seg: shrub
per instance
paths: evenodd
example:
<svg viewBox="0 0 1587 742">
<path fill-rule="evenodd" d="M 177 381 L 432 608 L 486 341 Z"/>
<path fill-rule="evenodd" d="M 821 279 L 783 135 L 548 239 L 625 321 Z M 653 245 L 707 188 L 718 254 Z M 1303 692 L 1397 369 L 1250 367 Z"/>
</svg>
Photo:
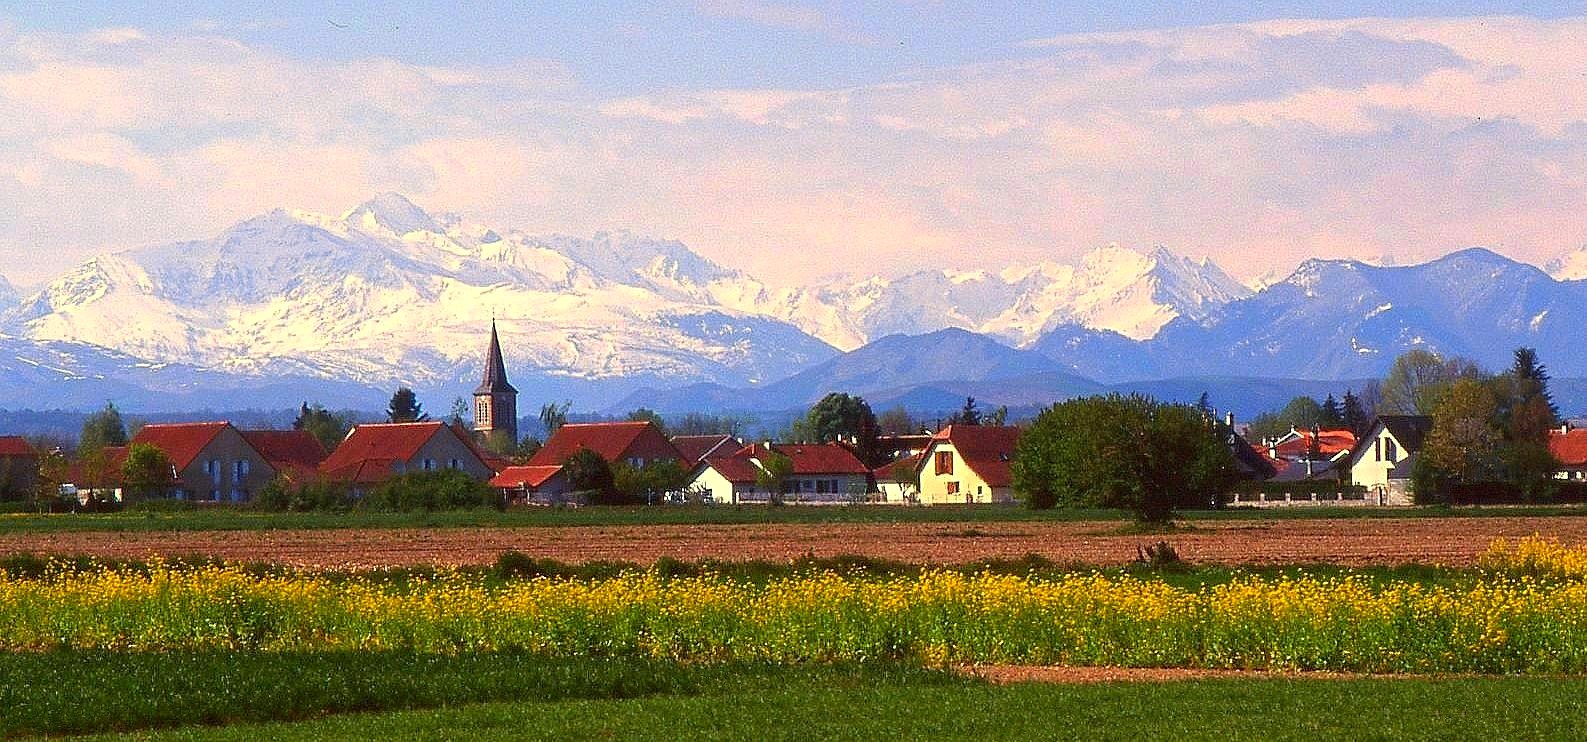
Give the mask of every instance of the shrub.
<svg viewBox="0 0 1587 742">
<path fill-rule="evenodd" d="M 381 484 L 357 504 L 362 510 L 407 512 L 461 509 L 491 508 L 505 510 L 505 499 L 500 491 L 460 470 L 447 470 L 415 472 L 394 477 Z"/>
</svg>

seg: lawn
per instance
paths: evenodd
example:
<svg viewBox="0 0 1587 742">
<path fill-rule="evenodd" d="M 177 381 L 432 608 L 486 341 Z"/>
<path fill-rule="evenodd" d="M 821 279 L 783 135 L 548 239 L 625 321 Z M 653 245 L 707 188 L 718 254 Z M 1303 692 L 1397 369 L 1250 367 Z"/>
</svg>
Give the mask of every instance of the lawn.
<svg viewBox="0 0 1587 742">
<path fill-rule="evenodd" d="M 1251 679 L 1081 685 L 1020 684 L 1000 686 L 929 671 L 884 667 L 752 668 L 689 670 L 694 687 L 628 696 L 605 694 L 458 705 L 442 708 L 340 715 L 295 722 L 170 729 L 142 737 L 157 739 L 600 739 L 836 740 L 841 739 L 1208 739 L 1231 740 L 1323 739 L 1578 739 L 1587 718 L 1587 680 L 1540 678 L 1383 679 Z"/>
<path fill-rule="evenodd" d="M 100 514 L 39 514 L 11 513 L 0 515 L 0 534 L 96 531 L 186 531 L 359 528 L 552 527 L 587 526 L 818 523 L 924 523 L 1128 521 L 1132 515 L 1120 510 L 1068 509 L 1033 511 L 1018 506 L 910 506 L 716 506 L 590 507 L 571 509 L 474 510 L 400 513 L 368 512 L 340 513 L 269 513 L 224 506 L 167 512 L 127 512 Z M 1492 507 L 1342 508 L 1235 509 L 1182 512 L 1181 521 L 1274 520 L 1329 518 L 1398 518 L 1566 516 L 1587 515 L 1587 508 L 1576 506 Z"/>
</svg>

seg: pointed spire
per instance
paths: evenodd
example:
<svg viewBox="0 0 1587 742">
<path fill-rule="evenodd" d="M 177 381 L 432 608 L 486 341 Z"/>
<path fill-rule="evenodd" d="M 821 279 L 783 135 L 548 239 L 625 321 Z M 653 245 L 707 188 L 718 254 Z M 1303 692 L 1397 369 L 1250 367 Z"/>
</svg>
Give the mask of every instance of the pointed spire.
<svg viewBox="0 0 1587 742">
<path fill-rule="evenodd" d="M 491 333 L 484 374 L 481 384 L 475 390 L 475 395 L 484 394 L 511 393 L 516 394 L 517 390 L 508 383 L 505 366 L 495 322 L 493 317 L 491 325 Z"/>
</svg>

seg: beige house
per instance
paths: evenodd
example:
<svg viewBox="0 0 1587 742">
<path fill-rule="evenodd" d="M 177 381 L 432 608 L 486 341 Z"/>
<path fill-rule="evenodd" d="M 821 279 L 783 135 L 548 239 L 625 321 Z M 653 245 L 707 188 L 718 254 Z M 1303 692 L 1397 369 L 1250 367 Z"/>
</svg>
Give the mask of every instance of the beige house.
<svg viewBox="0 0 1587 742">
<path fill-rule="evenodd" d="M 320 473 L 329 480 L 349 483 L 356 492 L 395 476 L 408 473 L 449 469 L 462 471 L 481 481 L 490 480 L 495 474 L 474 445 L 469 433 L 437 421 L 407 423 L 369 424 L 357 426 L 319 467 Z"/>
<path fill-rule="evenodd" d="M 919 482 L 918 499 L 921 504 L 1011 503 L 1015 500 L 1010 466 L 1020 430 L 1010 426 L 977 426 L 951 425 L 934 435 L 922 456 L 917 469 Z"/>
<path fill-rule="evenodd" d="M 1378 417 L 1368 434 L 1359 440 L 1355 451 L 1349 459 L 1351 483 L 1367 489 L 1366 499 L 1369 504 L 1392 506 L 1407 506 L 1415 503 L 1411 485 L 1411 474 L 1417 456 L 1433 423 L 1433 418 L 1424 416 L 1386 415 Z"/>
<path fill-rule="evenodd" d="M 237 428 L 226 422 L 151 424 L 143 426 L 131 440 L 128 446 L 151 445 L 166 453 L 173 467 L 173 494 L 182 499 L 206 501 L 247 501 L 273 479 L 277 471 Z"/>
</svg>

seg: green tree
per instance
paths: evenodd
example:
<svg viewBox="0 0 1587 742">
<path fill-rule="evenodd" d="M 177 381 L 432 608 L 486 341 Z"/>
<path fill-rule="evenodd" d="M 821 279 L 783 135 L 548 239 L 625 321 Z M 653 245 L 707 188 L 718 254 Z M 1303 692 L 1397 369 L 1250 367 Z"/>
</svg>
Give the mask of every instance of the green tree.
<svg viewBox="0 0 1587 742">
<path fill-rule="evenodd" d="M 793 474 L 793 462 L 789 457 L 775 451 L 767 451 L 759 459 L 760 466 L 756 476 L 756 484 L 758 489 L 768 492 L 772 503 L 781 503 L 783 499 L 782 494 L 783 485 L 787 478 Z"/>
<path fill-rule="evenodd" d="M 1458 380 L 1481 378 L 1480 369 L 1471 360 L 1458 357 L 1445 358 L 1433 352 L 1416 348 L 1397 357 L 1382 385 L 1382 409 L 1391 414 L 1414 415 L 1431 415 L 1443 394 Z"/>
<path fill-rule="evenodd" d="M 328 451 L 333 451 L 345 438 L 353 425 L 349 416 L 330 412 L 318 403 L 311 405 L 304 401 L 293 424 L 293 429 L 307 432 L 312 436 Z"/>
<path fill-rule="evenodd" d="M 1079 507 L 1112 507 L 1132 510 L 1140 521 L 1158 523 L 1170 520 L 1176 507 L 1205 505 L 1236 480 L 1237 473 L 1231 451 L 1219 433 L 1217 423 L 1204 417 L 1194 406 L 1163 404 L 1142 395 L 1112 395 L 1069 400 L 1044 409 L 1020 438 L 1012 464 L 1014 485 L 1029 507 L 1042 508 L 1060 505 Z"/>
<path fill-rule="evenodd" d="M 38 512 L 47 512 L 52 505 L 61 499 L 61 486 L 66 483 L 68 476 L 68 463 L 62 452 L 58 449 L 41 450 L 39 461 L 39 468 L 32 497 L 34 509 Z"/>
<path fill-rule="evenodd" d="M 920 422 L 915 419 L 903 406 L 895 406 L 882 412 L 877 418 L 878 429 L 882 435 L 907 435 L 919 433 L 922 427 Z"/>
<path fill-rule="evenodd" d="M 88 416 L 82 426 L 78 442 L 78 449 L 86 451 L 95 451 L 114 446 L 125 446 L 128 442 L 127 427 L 121 414 L 114 404 L 108 402 L 104 408 Z"/>
<path fill-rule="evenodd" d="M 1351 389 L 1347 389 L 1341 405 L 1341 425 L 1350 430 L 1358 437 L 1365 436 L 1372 422 L 1367 416 L 1360 400 Z"/>
<path fill-rule="evenodd" d="M 1494 423 L 1499 409 L 1491 386 L 1474 379 L 1459 379 L 1441 394 L 1433 412 L 1434 424 L 1427 437 L 1420 456 L 1430 471 L 1441 480 L 1453 480 L 1469 482 L 1491 479 L 1496 463 L 1502 436 Z"/>
<path fill-rule="evenodd" d="M 976 402 L 973 396 L 967 397 L 964 405 L 950 420 L 950 424 L 973 426 L 979 426 L 982 422 L 982 416 L 979 410 Z"/>
<path fill-rule="evenodd" d="M 653 410 L 642 407 L 629 412 L 624 419 L 630 422 L 648 422 L 653 424 L 665 434 L 667 434 L 667 428 L 666 423 L 662 416 Z"/>
<path fill-rule="evenodd" d="M 388 421 L 393 423 L 420 422 L 428 420 L 428 415 L 424 413 L 415 393 L 411 388 L 404 386 L 398 388 L 394 393 L 388 405 L 387 414 Z"/>
<path fill-rule="evenodd" d="M 737 437 L 745 422 L 743 418 L 727 415 L 710 415 L 699 413 L 688 413 L 667 426 L 671 435 L 727 435 Z"/>
<path fill-rule="evenodd" d="M 566 401 L 559 405 L 554 402 L 543 404 L 539 412 L 538 418 L 545 430 L 548 438 L 567 422 L 567 413 L 571 406 L 571 401 Z"/>
<path fill-rule="evenodd" d="M 862 397 L 841 393 L 829 393 L 814 405 L 803 418 L 794 424 L 793 437 L 801 442 L 820 443 L 840 441 L 852 441 L 857 456 L 868 466 L 879 466 L 882 462 L 877 440 L 879 430 L 877 420 L 869 405 Z"/>
<path fill-rule="evenodd" d="M 1253 418 L 1248 427 L 1249 434 L 1257 440 L 1281 436 L 1289 432 L 1292 428 L 1298 430 L 1307 430 L 1320 425 L 1324 417 L 1323 407 L 1312 398 L 1304 395 L 1293 398 L 1283 409 L 1276 413 L 1266 413 Z"/>
<path fill-rule="evenodd" d="M 1330 393 L 1320 407 L 1320 417 L 1318 422 L 1319 428 L 1338 429 L 1344 425 L 1344 416 L 1342 407 L 1339 401 Z"/>
<path fill-rule="evenodd" d="M 687 473 L 677 461 L 650 461 L 642 467 L 635 467 L 625 462 L 619 462 L 612 465 L 613 480 L 616 491 L 628 501 L 635 502 L 652 503 L 666 493 L 681 489 L 685 482 Z"/>
<path fill-rule="evenodd" d="M 167 496 L 175 482 L 172 462 L 163 450 L 150 444 L 136 443 L 130 447 L 121 469 L 121 474 L 125 498 L 132 501 Z"/>
<path fill-rule="evenodd" d="M 993 426 L 1005 426 L 1007 422 L 1009 411 L 1007 406 L 1000 405 L 996 408 L 988 415 L 983 418 L 985 424 Z"/>
<path fill-rule="evenodd" d="M 591 504 L 625 504 L 626 500 L 617 492 L 612 464 L 598 453 L 587 448 L 580 448 L 563 461 L 563 472 L 572 491 L 586 493 Z"/>
</svg>

